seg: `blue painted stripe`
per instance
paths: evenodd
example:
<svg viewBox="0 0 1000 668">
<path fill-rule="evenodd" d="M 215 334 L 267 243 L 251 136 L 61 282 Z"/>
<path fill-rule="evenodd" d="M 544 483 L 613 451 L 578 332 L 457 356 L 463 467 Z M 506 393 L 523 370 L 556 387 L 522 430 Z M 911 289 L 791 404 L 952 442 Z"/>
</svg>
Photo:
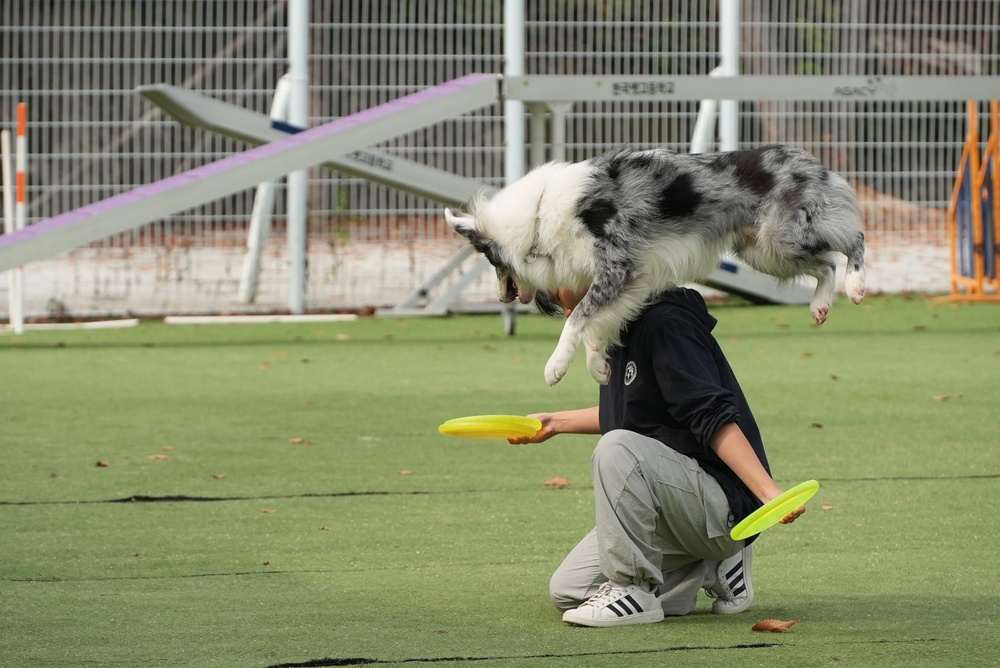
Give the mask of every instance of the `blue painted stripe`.
<svg viewBox="0 0 1000 668">
<path fill-rule="evenodd" d="M 290 134 L 296 134 L 305 130 L 306 128 L 290 124 L 286 122 L 272 119 L 271 124 L 271 128 Z"/>
</svg>

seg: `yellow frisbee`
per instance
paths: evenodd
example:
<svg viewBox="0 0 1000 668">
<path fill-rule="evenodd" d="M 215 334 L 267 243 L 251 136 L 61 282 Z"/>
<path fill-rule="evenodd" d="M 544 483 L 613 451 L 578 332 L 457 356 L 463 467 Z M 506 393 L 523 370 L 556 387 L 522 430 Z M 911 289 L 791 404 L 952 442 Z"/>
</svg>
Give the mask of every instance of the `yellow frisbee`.
<svg viewBox="0 0 1000 668">
<path fill-rule="evenodd" d="M 815 480 L 809 480 L 791 488 L 759 508 L 733 527 L 730 533 L 732 540 L 742 540 L 759 533 L 779 522 L 784 517 L 810 499 L 819 490 L 819 483 Z"/>
<path fill-rule="evenodd" d="M 478 415 L 451 419 L 445 422 L 439 426 L 438 431 L 442 434 L 459 437 L 477 439 L 503 439 L 529 436 L 533 436 L 542 428 L 542 423 L 538 420 L 530 417 L 511 415 Z"/>
</svg>

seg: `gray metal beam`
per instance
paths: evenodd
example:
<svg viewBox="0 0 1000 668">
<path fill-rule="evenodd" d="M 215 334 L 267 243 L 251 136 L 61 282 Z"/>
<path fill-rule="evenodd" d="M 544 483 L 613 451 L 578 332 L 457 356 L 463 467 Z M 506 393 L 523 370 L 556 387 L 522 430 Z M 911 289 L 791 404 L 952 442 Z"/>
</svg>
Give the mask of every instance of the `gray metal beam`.
<svg viewBox="0 0 1000 668">
<path fill-rule="evenodd" d="M 497 78 L 492 75 L 469 75 L 393 101 L 298 133 L 223 159 L 40 222 L 12 234 L 0 236 L 0 271 L 53 255 L 153 221 L 308 166 L 323 163 L 332 155 L 341 155 L 428 125 L 494 103 L 497 93 Z"/>
<path fill-rule="evenodd" d="M 763 101 L 886 101 L 994 99 L 1000 90 L 1000 77 L 942 76 L 872 77 L 854 76 L 772 76 L 718 77 L 684 75 L 674 76 L 529 76 L 507 77 L 504 81 L 504 92 L 507 97 L 528 103 L 568 101 L 606 101 L 615 100 L 638 101 L 697 100 L 705 99 Z"/>
</svg>

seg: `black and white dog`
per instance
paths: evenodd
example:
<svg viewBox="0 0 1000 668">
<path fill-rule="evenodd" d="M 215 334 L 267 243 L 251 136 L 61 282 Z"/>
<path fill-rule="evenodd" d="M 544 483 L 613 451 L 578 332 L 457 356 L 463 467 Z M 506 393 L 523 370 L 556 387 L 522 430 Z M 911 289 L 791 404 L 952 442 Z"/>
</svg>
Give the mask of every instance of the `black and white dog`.
<svg viewBox="0 0 1000 668">
<path fill-rule="evenodd" d="M 814 320 L 822 324 L 835 297 L 835 253 L 847 255 L 846 293 L 854 304 L 864 299 L 864 241 L 855 190 L 805 151 L 777 145 L 742 151 L 710 154 L 676 154 L 660 149 L 638 151 L 624 146 L 582 163 L 547 163 L 488 198 L 481 196 L 470 204 L 471 216 L 457 216 L 446 210 L 447 222 L 487 257 L 496 270 L 500 301 L 529 303 L 533 298 L 544 313 L 562 313 L 549 294 L 561 287 L 589 291 L 569 317 L 544 373 L 547 384 L 555 384 L 564 376 L 581 342 L 586 345 L 588 370 L 599 383 L 607 383 L 609 372 L 605 348 L 616 343 L 623 326 L 636 316 L 650 297 L 670 287 L 708 277 L 728 250 L 755 269 L 783 280 L 810 274 L 819 281 L 809 307 Z"/>
</svg>

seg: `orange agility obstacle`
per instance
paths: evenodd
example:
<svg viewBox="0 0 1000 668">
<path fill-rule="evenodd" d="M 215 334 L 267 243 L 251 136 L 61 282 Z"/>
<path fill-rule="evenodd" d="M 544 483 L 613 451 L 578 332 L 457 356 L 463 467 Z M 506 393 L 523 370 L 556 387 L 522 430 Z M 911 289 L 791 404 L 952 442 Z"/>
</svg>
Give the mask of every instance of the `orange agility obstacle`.
<svg viewBox="0 0 1000 668">
<path fill-rule="evenodd" d="M 998 278 L 998 260 L 1000 256 L 1000 157 L 1000 101 L 989 102 L 989 134 L 984 152 L 980 155 L 978 102 L 968 101 L 969 130 L 952 194 L 948 215 L 948 226 L 952 268 L 950 300 L 975 301 L 1000 301 L 1000 282 Z"/>
</svg>

